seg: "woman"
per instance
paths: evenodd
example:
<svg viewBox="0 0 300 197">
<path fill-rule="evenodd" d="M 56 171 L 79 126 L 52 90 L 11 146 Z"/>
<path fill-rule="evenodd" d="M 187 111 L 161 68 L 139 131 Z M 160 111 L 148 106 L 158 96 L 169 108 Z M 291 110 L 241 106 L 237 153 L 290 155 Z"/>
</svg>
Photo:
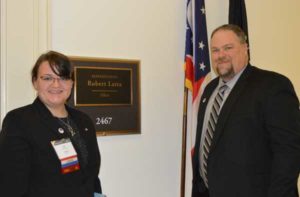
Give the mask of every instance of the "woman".
<svg viewBox="0 0 300 197">
<path fill-rule="evenodd" d="M 101 193 L 101 186 L 98 176 L 100 164 L 100 155 L 97 143 L 95 131 L 93 123 L 87 115 L 77 110 L 70 108 L 65 104 L 70 95 L 73 84 L 73 69 L 69 60 L 66 56 L 57 52 L 51 51 L 40 56 L 32 69 L 32 82 L 38 96 L 32 104 L 16 109 L 8 113 L 3 121 L 2 130 L 0 134 L 0 196 L 11 197 L 90 197 L 95 196 Z"/>
</svg>

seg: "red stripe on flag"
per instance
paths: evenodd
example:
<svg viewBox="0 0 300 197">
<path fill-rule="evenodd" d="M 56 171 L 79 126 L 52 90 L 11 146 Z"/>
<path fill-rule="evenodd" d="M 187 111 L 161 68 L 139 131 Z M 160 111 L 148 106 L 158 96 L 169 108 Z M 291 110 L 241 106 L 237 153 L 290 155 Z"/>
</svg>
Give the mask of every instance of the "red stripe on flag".
<svg viewBox="0 0 300 197">
<path fill-rule="evenodd" d="M 192 58 L 191 56 L 187 55 L 185 59 L 185 78 L 186 80 L 185 85 L 189 90 L 193 91 L 194 74 L 194 68 Z"/>
<path fill-rule="evenodd" d="M 205 78 L 206 77 L 203 77 L 201 78 L 197 81 L 194 82 L 193 87 L 193 93 L 192 91 L 193 95 L 193 102 L 195 100 L 199 93 L 201 89 L 200 88 Z"/>
</svg>

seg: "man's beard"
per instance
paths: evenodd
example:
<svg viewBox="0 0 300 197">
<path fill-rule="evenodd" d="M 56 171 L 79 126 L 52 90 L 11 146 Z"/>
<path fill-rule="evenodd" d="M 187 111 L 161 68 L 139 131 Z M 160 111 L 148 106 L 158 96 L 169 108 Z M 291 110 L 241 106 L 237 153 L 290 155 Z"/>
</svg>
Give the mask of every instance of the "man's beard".
<svg viewBox="0 0 300 197">
<path fill-rule="evenodd" d="M 229 68 L 225 70 L 225 73 L 223 68 L 222 70 L 224 71 L 221 73 L 219 68 L 218 65 L 216 70 L 218 75 L 223 79 L 232 79 L 235 75 L 234 68 L 233 70 L 233 65 L 231 64 Z"/>
</svg>

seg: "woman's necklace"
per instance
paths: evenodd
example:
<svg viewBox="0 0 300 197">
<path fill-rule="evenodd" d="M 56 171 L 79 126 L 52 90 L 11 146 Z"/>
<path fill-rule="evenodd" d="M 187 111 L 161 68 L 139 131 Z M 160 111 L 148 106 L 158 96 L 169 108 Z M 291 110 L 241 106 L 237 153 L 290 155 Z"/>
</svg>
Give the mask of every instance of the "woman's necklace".
<svg viewBox="0 0 300 197">
<path fill-rule="evenodd" d="M 75 134 L 75 132 L 70 124 L 69 117 L 66 118 L 66 123 L 65 120 L 64 122 L 62 118 L 58 118 L 58 119 L 63 125 L 67 127 L 67 128 L 71 134 L 72 138 Z"/>
</svg>

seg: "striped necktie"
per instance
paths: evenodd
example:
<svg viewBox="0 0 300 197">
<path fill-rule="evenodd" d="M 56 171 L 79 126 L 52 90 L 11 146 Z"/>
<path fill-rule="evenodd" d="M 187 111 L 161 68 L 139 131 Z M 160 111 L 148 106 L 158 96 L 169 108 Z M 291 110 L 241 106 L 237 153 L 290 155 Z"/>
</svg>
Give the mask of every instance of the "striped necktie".
<svg viewBox="0 0 300 197">
<path fill-rule="evenodd" d="M 224 96 L 224 94 L 228 87 L 226 84 L 225 84 L 220 87 L 216 96 L 213 103 L 210 114 L 207 126 L 206 132 L 204 136 L 204 139 L 202 153 L 203 167 L 202 165 L 203 179 L 205 184 L 208 188 L 207 169 L 207 162 L 208 156 L 212 142 L 216 125 L 218 120 L 218 118 L 220 111 L 221 106 L 223 102 Z"/>
</svg>

